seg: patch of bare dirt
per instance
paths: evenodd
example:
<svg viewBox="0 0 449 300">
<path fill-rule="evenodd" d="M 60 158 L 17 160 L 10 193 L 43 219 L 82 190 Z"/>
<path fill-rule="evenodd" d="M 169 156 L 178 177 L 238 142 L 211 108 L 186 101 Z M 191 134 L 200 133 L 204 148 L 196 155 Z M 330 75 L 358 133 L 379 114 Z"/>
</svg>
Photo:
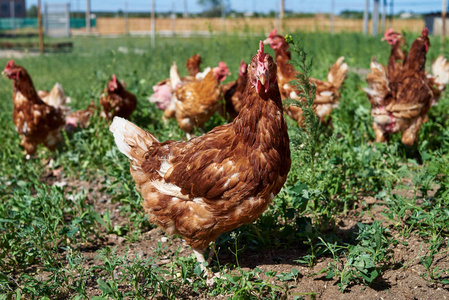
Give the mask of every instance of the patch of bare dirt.
<svg viewBox="0 0 449 300">
<path fill-rule="evenodd" d="M 275 271 L 279 274 L 289 272 L 295 267 L 299 272 L 299 278 L 295 281 L 286 282 L 291 287 L 288 299 L 293 299 L 294 296 L 302 296 L 307 299 L 445 299 L 449 299 L 449 291 L 447 286 L 430 282 L 423 278 L 426 271 L 418 258 L 429 251 L 421 236 L 412 235 L 408 239 L 403 238 L 390 226 L 391 234 L 400 242 L 396 245 L 392 245 L 392 265 L 370 286 L 359 284 L 351 285 L 343 294 L 339 289 L 336 278 L 326 279 L 326 272 L 320 272 L 332 262 L 332 257 L 320 257 L 312 269 L 294 262 L 307 253 L 302 249 L 297 248 L 283 249 L 267 249 L 256 251 L 246 250 L 239 254 L 239 265 L 244 270 L 253 270 L 257 267 L 263 271 Z M 159 255 L 155 265 L 168 264 L 178 250 L 180 256 L 187 256 L 191 254 L 191 250 L 180 237 L 167 237 L 161 229 L 150 229 L 142 234 L 138 241 L 130 241 L 126 238 L 113 234 L 106 234 L 94 243 L 80 246 L 88 267 L 101 265 L 101 261 L 94 258 L 98 255 L 97 250 L 107 246 L 116 247 L 119 255 L 127 254 L 128 258 L 138 257 L 142 258 L 153 256 L 157 250 Z M 111 222 L 115 225 L 122 225 L 128 222 L 127 218 L 119 212 L 120 203 L 113 203 L 110 196 L 100 191 L 102 187 L 100 181 L 92 182 L 65 179 L 62 171 L 56 170 L 44 175 L 43 180 L 50 185 L 61 184 L 65 186 L 68 194 L 82 190 L 89 190 L 88 197 L 100 215 L 104 214 L 108 209 L 111 213 Z M 382 202 L 372 197 L 366 197 L 357 204 L 356 208 L 337 220 L 336 229 L 338 235 L 344 237 L 349 232 L 355 231 L 357 222 L 371 223 L 375 220 L 381 220 L 386 227 L 393 224 L 380 213 L 387 208 Z M 236 265 L 235 257 L 228 251 L 220 250 L 218 254 L 219 265 Z M 449 258 L 446 254 L 437 256 L 433 268 L 437 266 L 441 269 L 449 268 Z M 100 294 L 96 284 L 97 277 L 92 277 L 86 283 L 88 292 L 91 296 Z M 200 296 L 186 290 L 180 296 L 184 299 L 209 299 L 204 296 Z M 410 190 L 396 191 L 405 196 L 409 195 Z M 211 299 L 226 299 L 227 296 L 222 295 Z M 275 283 L 282 286 L 284 282 L 276 281 Z M 162 245 L 162 249 L 158 247 L 158 243 Z"/>
</svg>

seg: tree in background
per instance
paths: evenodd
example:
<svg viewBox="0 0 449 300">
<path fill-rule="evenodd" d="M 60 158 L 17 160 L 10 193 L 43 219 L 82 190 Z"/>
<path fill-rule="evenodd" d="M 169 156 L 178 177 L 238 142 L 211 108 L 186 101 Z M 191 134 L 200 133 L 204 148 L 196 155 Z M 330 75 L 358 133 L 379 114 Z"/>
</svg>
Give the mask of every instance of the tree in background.
<svg viewBox="0 0 449 300">
<path fill-rule="evenodd" d="M 198 0 L 198 4 L 202 6 L 206 9 L 202 14 L 203 16 L 208 17 L 219 17 L 221 16 L 222 6 L 222 2 L 225 7 L 225 11 L 227 14 L 230 10 L 230 5 L 229 0 Z"/>
<path fill-rule="evenodd" d="M 36 18 L 37 16 L 37 6 L 35 5 L 33 5 L 27 10 L 26 15 L 27 17 L 32 18 Z"/>
</svg>

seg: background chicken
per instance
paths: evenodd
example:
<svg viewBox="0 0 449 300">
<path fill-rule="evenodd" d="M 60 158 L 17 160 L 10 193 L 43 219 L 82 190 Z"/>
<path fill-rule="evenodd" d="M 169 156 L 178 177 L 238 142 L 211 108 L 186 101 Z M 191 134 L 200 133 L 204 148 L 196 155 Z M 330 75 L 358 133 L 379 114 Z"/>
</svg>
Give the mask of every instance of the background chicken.
<svg viewBox="0 0 449 300">
<path fill-rule="evenodd" d="M 407 55 L 407 44 L 404 35 L 396 32 L 391 28 L 385 32 L 383 40 L 387 41 L 392 47 L 388 63 L 387 71 L 389 75 L 390 82 L 396 81 L 398 76 L 400 76 L 403 69 L 404 62 Z M 445 89 L 445 87 L 449 82 L 449 64 L 443 54 L 441 55 L 432 63 L 432 72 L 427 75 L 429 83 L 434 95 L 432 102 L 432 105 L 436 105 L 442 93 Z"/>
<path fill-rule="evenodd" d="M 136 109 L 137 103 L 137 99 L 133 94 L 126 90 L 124 86 L 118 81 L 115 75 L 112 75 L 112 79 L 109 81 L 108 86 L 103 92 L 100 99 L 100 104 L 103 108 L 101 116 L 109 120 L 110 120 L 115 116 L 117 116 L 125 118 L 129 118 L 132 112 Z"/>
<path fill-rule="evenodd" d="M 225 101 L 225 113 L 222 115 L 226 115 L 231 121 L 237 116 L 240 111 L 242 103 L 243 93 L 245 89 L 247 82 L 247 64 L 242 60 L 239 67 L 239 71 L 237 80 L 226 84 L 223 86 L 222 91 Z"/>
<path fill-rule="evenodd" d="M 178 87 L 177 84 L 172 85 L 171 80 L 173 72 L 176 72 L 178 77 L 180 77 L 176 64 L 174 63 L 170 70 L 170 78 L 163 80 L 159 82 L 152 87 L 154 92 L 148 99 L 151 103 L 155 103 L 158 108 L 165 111 L 169 106 L 172 101 L 173 91 Z M 186 69 L 188 70 L 189 76 L 181 78 L 181 83 L 189 82 L 196 79 L 196 74 L 200 73 L 201 55 L 197 54 L 188 58 L 186 62 Z M 173 114 L 170 112 L 168 112 L 166 117 L 174 117 L 174 106 L 172 106 Z"/>
<path fill-rule="evenodd" d="M 2 74 L 6 75 L 9 79 L 13 80 L 13 93 L 12 97 L 14 106 L 13 113 L 13 119 L 17 131 L 22 138 L 21 143 L 25 150 L 28 157 L 36 152 L 37 146 L 42 143 L 53 152 L 58 143 L 62 140 L 60 130 L 64 124 L 64 119 L 62 111 L 54 107 L 47 104 L 40 99 L 35 89 L 31 78 L 25 68 L 15 64 L 12 59 L 7 64 Z"/>
<path fill-rule="evenodd" d="M 445 55 L 440 55 L 433 63 L 431 67 L 432 72 L 427 75 L 428 79 L 434 95 L 432 102 L 432 106 L 436 105 L 440 98 L 442 93 L 445 89 L 446 85 L 449 84 L 449 64 L 444 56 Z"/>
<path fill-rule="evenodd" d="M 194 81 L 187 83 L 176 89 L 175 93 L 176 117 L 179 127 L 184 131 L 188 133 L 192 131 L 194 127 L 202 127 L 207 120 L 217 111 L 219 110 L 221 103 L 219 102 L 221 95 L 221 81 L 225 80 L 226 76 L 230 74 L 228 68 L 225 63 L 219 61 L 219 66 L 211 70 L 202 81 Z"/>
<path fill-rule="evenodd" d="M 388 135 L 397 132 L 402 132 L 402 142 L 407 145 L 412 145 L 416 142 L 418 133 L 426 117 L 434 96 L 430 85 L 425 73 L 426 54 L 430 45 L 427 27 L 422 31 L 422 35 L 414 41 L 409 52 L 405 58 L 402 67 L 395 69 L 399 70 L 399 74 L 394 73 L 390 74 L 387 69 L 378 63 L 374 57 L 371 62 L 371 72 L 367 77 L 368 88 L 364 89 L 367 94 L 372 106 L 371 113 L 374 119 L 373 128 L 376 134 L 376 142 L 384 142 L 388 140 Z M 396 79 L 391 82 L 390 77 Z"/>
<path fill-rule="evenodd" d="M 310 79 L 316 85 L 316 93 L 314 103 L 317 115 L 323 124 L 329 117 L 334 107 L 338 105 L 340 95 L 338 91 L 344 81 L 348 68 L 347 64 L 343 63 L 344 57 L 340 57 L 330 69 L 327 77 L 328 81 L 323 81 L 313 78 Z M 297 79 L 297 72 L 289 62 L 291 58 L 291 54 L 289 50 L 289 46 L 284 37 L 277 34 L 277 30 L 273 30 L 264 42 L 265 44 L 269 44 L 275 52 L 277 67 L 278 78 L 282 99 L 290 98 L 300 100 L 300 91 L 288 83 L 291 81 Z M 296 106 L 291 105 L 286 108 L 286 112 L 289 116 L 297 121 L 299 125 L 302 125 L 302 109 Z"/>
<path fill-rule="evenodd" d="M 66 122 L 65 129 L 67 132 L 71 132 L 75 130 L 77 128 L 83 128 L 83 129 L 88 127 L 90 123 L 90 119 L 98 108 L 94 103 L 94 101 L 91 101 L 91 102 L 87 108 L 87 109 L 83 110 L 79 110 L 71 113 L 71 114 L 66 117 Z"/>
<path fill-rule="evenodd" d="M 208 246 L 223 232 L 230 231 L 259 217 L 280 190 L 285 182 L 290 168 L 290 154 L 287 127 L 283 116 L 282 103 L 276 78 L 276 67 L 271 56 L 263 53 L 263 44 L 261 41 L 259 51 L 252 59 L 248 74 L 249 79 L 242 102 L 242 111 L 232 123 L 216 127 L 210 132 L 186 142 L 168 141 L 161 143 L 150 133 L 121 118 L 115 118 L 110 128 L 120 151 L 132 161 L 130 171 L 144 199 L 143 206 L 152 223 L 159 225 L 169 234 L 181 234 L 192 248 L 199 262 L 205 262 L 204 253 Z"/>
</svg>

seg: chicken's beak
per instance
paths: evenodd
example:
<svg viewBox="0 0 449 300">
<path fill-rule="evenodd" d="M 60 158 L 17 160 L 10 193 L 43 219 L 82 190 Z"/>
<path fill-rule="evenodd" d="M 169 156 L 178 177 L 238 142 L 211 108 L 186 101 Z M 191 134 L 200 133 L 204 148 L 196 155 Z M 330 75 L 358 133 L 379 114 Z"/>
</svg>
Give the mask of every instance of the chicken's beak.
<svg viewBox="0 0 449 300">
<path fill-rule="evenodd" d="M 383 38 L 382 36 L 381 41 L 386 41 L 387 40 L 384 36 Z"/>
<path fill-rule="evenodd" d="M 259 91 L 263 86 L 263 88 L 266 94 L 267 93 L 269 88 L 269 82 L 266 74 L 262 73 L 263 74 L 259 75 L 257 84 L 256 85 L 256 91 L 259 92 Z"/>
<path fill-rule="evenodd" d="M 267 80 L 267 78 L 265 74 L 261 74 L 259 77 L 259 80 L 263 86 L 264 86 Z"/>
<path fill-rule="evenodd" d="M 272 39 L 268 38 L 264 40 L 263 43 L 263 44 L 268 45 L 266 44 L 271 44 L 271 40 Z"/>
</svg>

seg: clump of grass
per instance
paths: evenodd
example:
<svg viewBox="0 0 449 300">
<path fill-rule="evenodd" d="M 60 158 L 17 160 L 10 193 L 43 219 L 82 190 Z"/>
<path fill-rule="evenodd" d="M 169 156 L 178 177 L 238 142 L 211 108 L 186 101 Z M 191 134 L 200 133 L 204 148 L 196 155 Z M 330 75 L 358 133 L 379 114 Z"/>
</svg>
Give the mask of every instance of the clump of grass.
<svg viewBox="0 0 449 300">
<path fill-rule="evenodd" d="M 323 244 L 332 255 L 333 261 L 329 263 L 328 267 L 321 272 L 327 272 L 326 277 L 330 279 L 335 277 L 339 278 L 337 284 L 342 292 L 345 292 L 351 285 L 359 283 L 366 285 L 370 285 L 380 276 L 383 269 L 391 259 L 389 246 L 391 241 L 388 234 L 388 229 L 382 226 L 380 221 L 376 221 L 371 225 L 359 223 L 357 224 L 359 231 L 356 240 L 359 242 L 355 245 L 340 246 L 335 243 L 327 242 L 320 238 Z M 344 251 L 345 260 L 342 260 L 338 254 Z"/>
</svg>

